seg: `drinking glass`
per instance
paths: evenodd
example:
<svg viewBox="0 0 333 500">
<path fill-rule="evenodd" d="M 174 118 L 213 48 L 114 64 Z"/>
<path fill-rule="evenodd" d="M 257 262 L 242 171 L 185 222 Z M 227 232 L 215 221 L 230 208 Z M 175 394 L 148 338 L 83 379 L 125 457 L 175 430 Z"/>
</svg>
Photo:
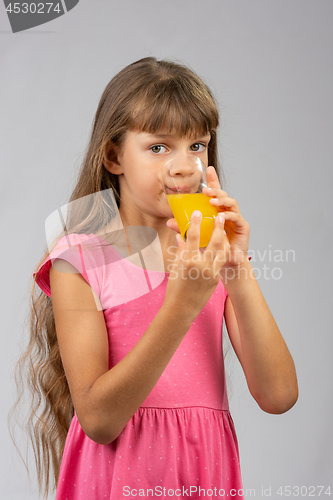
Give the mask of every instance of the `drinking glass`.
<svg viewBox="0 0 333 500">
<path fill-rule="evenodd" d="M 210 198 L 203 193 L 202 188 L 207 187 L 207 173 L 205 164 L 197 157 L 191 155 L 175 156 L 165 163 L 162 167 L 160 174 L 165 194 L 177 223 L 184 241 L 186 240 L 192 214 L 194 210 L 199 210 L 202 215 L 202 220 L 200 228 L 200 238 L 199 247 L 206 247 L 211 237 L 214 226 L 214 220 L 218 213 L 217 208 L 213 206 L 209 203 Z"/>
</svg>

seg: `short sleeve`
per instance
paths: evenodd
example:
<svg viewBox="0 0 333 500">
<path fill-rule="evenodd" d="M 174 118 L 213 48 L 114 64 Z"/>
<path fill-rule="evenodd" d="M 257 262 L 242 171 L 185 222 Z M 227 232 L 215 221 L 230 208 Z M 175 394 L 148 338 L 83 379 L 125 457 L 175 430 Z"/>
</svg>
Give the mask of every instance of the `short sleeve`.
<svg viewBox="0 0 333 500">
<path fill-rule="evenodd" d="M 48 256 L 33 275 L 36 279 L 36 283 L 45 294 L 51 297 L 49 271 L 51 266 L 56 259 L 62 259 L 68 262 L 77 269 L 77 270 L 88 283 L 99 298 L 101 292 L 100 285 L 100 268 L 96 263 L 95 256 L 96 252 L 89 243 L 91 242 L 88 235 L 78 234 L 69 234 L 59 239 L 53 249 Z"/>
</svg>

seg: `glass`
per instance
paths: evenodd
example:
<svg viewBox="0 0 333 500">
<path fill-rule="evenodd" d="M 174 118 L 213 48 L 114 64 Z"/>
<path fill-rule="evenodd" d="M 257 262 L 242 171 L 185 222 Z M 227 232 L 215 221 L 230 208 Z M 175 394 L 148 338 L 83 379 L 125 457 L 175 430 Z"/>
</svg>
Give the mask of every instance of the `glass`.
<svg viewBox="0 0 333 500">
<path fill-rule="evenodd" d="M 202 191 L 203 187 L 208 187 L 207 182 L 207 173 L 205 164 L 197 157 L 191 155 L 179 156 L 173 158 L 164 164 L 161 170 L 161 177 L 164 191 L 183 238 L 185 242 L 190 224 L 191 216 L 194 210 L 199 210 L 202 215 L 202 220 L 200 230 L 200 238 L 199 247 L 206 247 L 210 240 L 214 225 L 214 220 L 218 213 L 217 208 L 210 204 L 210 197 L 205 195 Z"/>
</svg>

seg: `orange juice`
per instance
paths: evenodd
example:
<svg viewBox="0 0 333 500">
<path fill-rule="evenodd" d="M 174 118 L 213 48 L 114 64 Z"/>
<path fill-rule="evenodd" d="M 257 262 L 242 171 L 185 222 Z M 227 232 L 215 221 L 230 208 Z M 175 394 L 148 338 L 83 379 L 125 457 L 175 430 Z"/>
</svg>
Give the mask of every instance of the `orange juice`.
<svg viewBox="0 0 333 500">
<path fill-rule="evenodd" d="M 183 238 L 186 241 L 187 232 L 189 228 L 191 216 L 194 210 L 199 210 L 202 214 L 202 220 L 200 230 L 200 238 L 199 247 L 205 247 L 210 240 L 214 225 L 214 220 L 218 213 L 217 208 L 211 205 L 209 201 L 211 198 L 202 193 L 189 194 L 170 194 L 166 195 L 173 214 L 177 222 Z"/>
</svg>

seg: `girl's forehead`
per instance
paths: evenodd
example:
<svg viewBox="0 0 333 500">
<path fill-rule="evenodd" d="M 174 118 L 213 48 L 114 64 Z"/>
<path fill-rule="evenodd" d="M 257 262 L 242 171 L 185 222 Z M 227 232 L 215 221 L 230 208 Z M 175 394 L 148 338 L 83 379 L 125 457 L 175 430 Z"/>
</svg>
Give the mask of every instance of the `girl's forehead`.
<svg viewBox="0 0 333 500">
<path fill-rule="evenodd" d="M 168 130 L 167 128 L 162 127 L 156 131 L 136 130 L 132 131 L 138 134 L 142 137 L 147 138 L 161 139 L 161 140 L 170 138 L 171 139 L 185 138 L 190 140 L 195 139 L 209 139 L 211 135 L 209 131 L 204 133 L 201 129 L 189 131 L 185 134 L 175 129 Z"/>
</svg>

